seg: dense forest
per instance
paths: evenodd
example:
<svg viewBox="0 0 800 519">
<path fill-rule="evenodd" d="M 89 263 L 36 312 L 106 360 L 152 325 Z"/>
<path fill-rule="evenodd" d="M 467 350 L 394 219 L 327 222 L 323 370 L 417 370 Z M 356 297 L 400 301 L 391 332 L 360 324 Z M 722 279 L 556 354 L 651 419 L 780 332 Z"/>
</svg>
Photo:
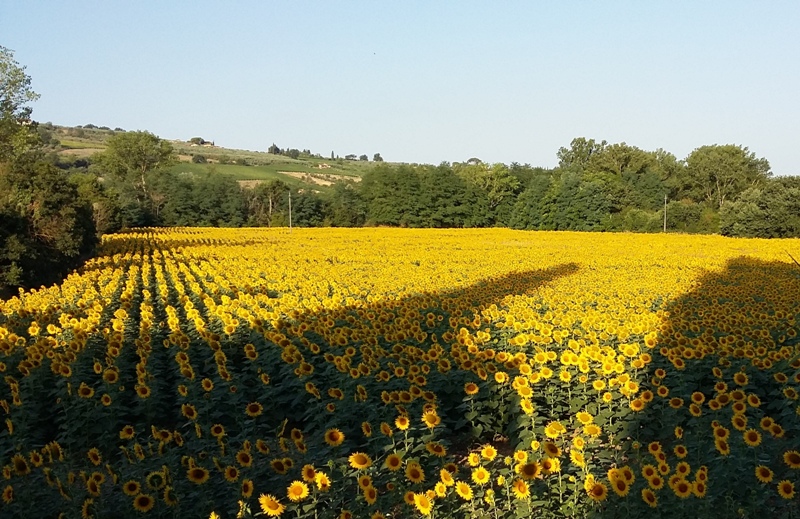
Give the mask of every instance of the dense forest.
<svg viewBox="0 0 800 519">
<path fill-rule="evenodd" d="M 764 238 L 800 236 L 800 177 L 773 178 L 768 161 L 740 145 L 708 145 L 699 147 L 682 160 L 664 150 L 647 151 L 624 143 L 610 144 L 580 137 L 557 151 L 558 165 L 554 170 L 517 164 L 485 163 L 475 157 L 464 162 L 434 165 L 394 164 L 376 160 L 359 182 L 342 180 L 323 192 L 296 188 L 276 178 L 245 189 L 236 179 L 210 170 L 204 174 L 175 172 L 176 154 L 171 144 L 147 132 L 115 131 L 103 151 L 85 159 L 71 160 L 53 152 L 52 126 L 34 123 L 28 104 L 38 97 L 31 89 L 31 81 L 9 50 L 0 47 L 0 292 L 8 293 L 11 287 L 29 287 L 54 280 L 91 254 L 102 234 L 140 226 L 287 226 L 298 226 L 507 227 L 530 230 L 616 231 L 709 233 Z"/>
</svg>

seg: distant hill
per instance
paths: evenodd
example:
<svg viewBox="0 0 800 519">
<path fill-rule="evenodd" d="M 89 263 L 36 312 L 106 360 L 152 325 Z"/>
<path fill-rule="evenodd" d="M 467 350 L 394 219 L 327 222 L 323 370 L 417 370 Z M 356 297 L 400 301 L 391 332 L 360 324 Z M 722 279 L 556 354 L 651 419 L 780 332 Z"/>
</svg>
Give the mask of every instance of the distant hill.
<svg viewBox="0 0 800 519">
<path fill-rule="evenodd" d="M 180 162 L 173 167 L 173 171 L 190 173 L 223 173 L 233 176 L 245 187 L 253 187 L 260 182 L 277 179 L 297 187 L 308 187 L 316 191 L 325 190 L 337 181 L 348 181 L 359 182 L 364 173 L 375 163 L 371 160 L 363 160 L 366 156 L 362 155 L 360 160 L 354 155 L 349 155 L 345 158 L 337 157 L 332 160 L 306 150 L 281 150 L 276 145 L 265 146 L 274 152 L 233 149 L 217 146 L 211 141 L 196 137 L 185 140 L 170 140 Z M 120 128 L 99 127 L 92 125 L 72 127 L 48 124 L 44 125 L 59 143 L 55 148 L 59 154 L 79 159 L 86 158 L 105 149 L 107 140 L 117 133 L 126 131 Z"/>
</svg>

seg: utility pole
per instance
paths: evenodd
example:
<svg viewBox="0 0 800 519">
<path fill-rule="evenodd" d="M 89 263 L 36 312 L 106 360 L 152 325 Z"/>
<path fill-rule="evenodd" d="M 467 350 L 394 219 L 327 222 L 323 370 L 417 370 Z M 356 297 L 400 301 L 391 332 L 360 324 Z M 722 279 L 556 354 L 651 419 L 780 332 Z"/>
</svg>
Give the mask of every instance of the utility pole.
<svg viewBox="0 0 800 519">
<path fill-rule="evenodd" d="M 663 232 L 666 233 L 667 227 L 667 194 L 665 194 L 664 203 L 664 215 Z"/>
<path fill-rule="evenodd" d="M 292 204 L 291 191 L 289 191 L 289 225 L 290 235 L 292 231 Z"/>
</svg>

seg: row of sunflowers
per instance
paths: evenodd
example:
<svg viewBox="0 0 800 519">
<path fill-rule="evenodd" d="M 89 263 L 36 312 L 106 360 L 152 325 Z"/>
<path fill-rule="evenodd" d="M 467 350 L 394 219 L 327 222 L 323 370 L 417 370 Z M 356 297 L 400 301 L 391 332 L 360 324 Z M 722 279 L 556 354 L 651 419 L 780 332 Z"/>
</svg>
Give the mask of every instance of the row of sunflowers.
<svg viewBox="0 0 800 519">
<path fill-rule="evenodd" d="M 798 345 L 800 270 L 788 252 L 799 249 L 797 240 L 735 240 L 714 236 L 604 234 L 483 230 L 327 229 L 185 229 L 140 229 L 104 237 L 101 254 L 56 286 L 27 291 L 0 303 L 0 460 L 2 472 L 0 515 L 55 517 L 280 517 L 317 518 L 486 517 L 733 517 L 797 515 L 800 466 L 800 349 Z"/>
</svg>

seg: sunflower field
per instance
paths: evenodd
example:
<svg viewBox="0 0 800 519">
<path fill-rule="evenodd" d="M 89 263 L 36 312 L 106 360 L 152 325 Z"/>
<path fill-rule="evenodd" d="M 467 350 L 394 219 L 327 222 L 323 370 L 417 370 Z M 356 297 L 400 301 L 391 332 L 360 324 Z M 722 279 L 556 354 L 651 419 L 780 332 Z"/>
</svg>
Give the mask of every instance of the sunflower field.
<svg viewBox="0 0 800 519">
<path fill-rule="evenodd" d="M 504 230 L 306 229 L 142 229 L 104 237 L 100 254 L 56 286 L 27 291 L 0 303 L 0 517 L 338 518 L 697 517 L 800 517 L 800 480 L 800 268 L 799 240 L 746 240 L 707 236 L 534 232 Z"/>
</svg>

